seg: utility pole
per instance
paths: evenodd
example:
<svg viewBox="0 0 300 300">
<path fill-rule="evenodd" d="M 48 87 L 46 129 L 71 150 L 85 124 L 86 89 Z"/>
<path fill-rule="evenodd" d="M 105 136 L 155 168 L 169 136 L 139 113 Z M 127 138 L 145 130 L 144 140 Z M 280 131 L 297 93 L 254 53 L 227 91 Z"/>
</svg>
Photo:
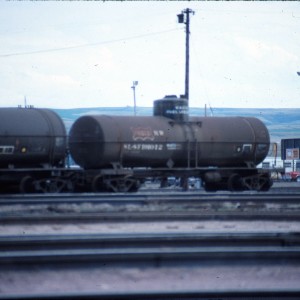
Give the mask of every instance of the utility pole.
<svg viewBox="0 0 300 300">
<path fill-rule="evenodd" d="M 134 116 L 136 116 L 136 95 L 135 91 L 137 84 L 138 86 L 138 81 L 133 81 L 133 85 L 131 87 L 133 90 L 134 106 Z"/>
<path fill-rule="evenodd" d="M 178 23 L 184 23 L 186 26 L 186 52 L 185 71 L 185 97 L 189 102 L 189 45 L 190 25 L 190 14 L 194 14 L 193 15 L 196 13 L 194 11 L 188 8 L 187 8 L 181 12 L 182 13 L 177 15 L 178 19 Z"/>
</svg>

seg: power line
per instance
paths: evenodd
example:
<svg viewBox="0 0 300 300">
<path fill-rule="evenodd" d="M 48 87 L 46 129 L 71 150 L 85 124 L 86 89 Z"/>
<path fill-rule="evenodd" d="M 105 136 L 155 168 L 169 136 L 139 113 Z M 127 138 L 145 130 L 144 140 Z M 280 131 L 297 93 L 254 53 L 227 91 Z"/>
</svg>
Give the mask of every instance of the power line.
<svg viewBox="0 0 300 300">
<path fill-rule="evenodd" d="M 167 30 L 145 34 L 139 35 L 123 38 L 115 39 L 104 41 L 93 43 L 89 43 L 80 45 L 70 46 L 40 50 L 23 52 L 19 52 L 6 54 L 0 54 L 0 57 L 10 57 L 15 56 L 28 55 L 46 53 L 62 51 L 71 50 L 85 47 L 89 47 L 94 46 L 106 44 L 115 43 L 124 41 L 137 39 L 149 36 L 152 36 L 166 33 L 174 31 L 181 30 L 181 28 L 175 28 Z"/>
</svg>

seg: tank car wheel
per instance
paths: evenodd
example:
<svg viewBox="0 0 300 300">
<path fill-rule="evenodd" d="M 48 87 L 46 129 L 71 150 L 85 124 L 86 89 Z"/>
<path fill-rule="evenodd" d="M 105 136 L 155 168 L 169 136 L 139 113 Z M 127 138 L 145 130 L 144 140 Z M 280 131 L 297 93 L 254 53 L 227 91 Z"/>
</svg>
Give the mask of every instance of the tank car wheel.
<svg viewBox="0 0 300 300">
<path fill-rule="evenodd" d="M 244 181 L 245 185 L 249 190 L 262 191 L 268 191 L 272 185 L 272 183 L 271 179 L 265 176 L 253 175 L 255 176 L 250 176 L 245 178 Z"/>
<path fill-rule="evenodd" d="M 137 191 L 139 187 L 139 183 L 135 178 L 130 175 L 126 175 L 128 176 L 112 179 L 109 183 L 109 186 L 112 191 L 115 192 L 133 192 Z"/>
<path fill-rule="evenodd" d="M 272 187 L 273 183 L 272 179 L 268 178 L 265 178 L 265 180 L 261 187 L 261 191 L 267 191 Z"/>
<path fill-rule="evenodd" d="M 125 181 L 127 188 L 127 192 L 137 192 L 140 186 L 140 181 L 135 178 L 131 176 L 127 176 L 129 177 L 126 177 L 126 181 Z"/>
<path fill-rule="evenodd" d="M 60 193 L 67 190 L 72 191 L 73 189 L 73 185 L 71 181 L 69 180 L 62 179 L 58 178 L 46 178 L 36 181 L 36 189 L 38 192 L 45 193 Z"/>
<path fill-rule="evenodd" d="M 21 193 L 31 193 L 35 192 L 34 181 L 34 180 L 31 175 L 26 175 L 21 179 L 19 187 Z"/>
<path fill-rule="evenodd" d="M 236 173 L 230 175 L 228 179 L 228 190 L 233 192 L 236 191 L 240 191 L 244 190 L 243 183 L 243 181 L 240 175 Z"/>
<path fill-rule="evenodd" d="M 71 175 L 68 179 L 72 188 L 73 189 L 69 191 L 71 192 L 87 192 L 91 191 L 91 189 L 84 175 L 80 173 L 76 173 L 72 174 Z"/>
<path fill-rule="evenodd" d="M 105 189 L 112 192 L 124 192 L 122 193 L 129 192 L 135 192 L 139 189 L 140 185 L 140 182 L 135 178 L 130 175 L 126 175 L 126 176 L 115 177 L 105 180 Z"/>
<path fill-rule="evenodd" d="M 136 192 L 139 188 L 140 184 L 138 180 L 130 175 L 129 175 L 124 178 L 124 184 L 122 184 L 122 188 L 124 192 Z"/>
<path fill-rule="evenodd" d="M 92 182 L 92 186 L 91 187 L 93 192 L 102 192 L 107 191 L 107 188 L 104 182 L 104 179 L 102 175 L 97 175 L 93 178 Z"/>
</svg>

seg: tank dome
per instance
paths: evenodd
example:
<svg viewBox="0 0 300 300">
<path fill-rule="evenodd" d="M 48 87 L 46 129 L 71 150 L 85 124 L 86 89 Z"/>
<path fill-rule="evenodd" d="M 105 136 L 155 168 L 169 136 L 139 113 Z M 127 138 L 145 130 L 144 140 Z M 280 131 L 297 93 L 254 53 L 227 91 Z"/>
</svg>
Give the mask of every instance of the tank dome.
<svg viewBox="0 0 300 300">
<path fill-rule="evenodd" d="M 159 99 L 154 101 L 154 108 L 153 115 L 156 116 L 163 116 L 171 119 L 177 121 L 188 121 L 189 116 L 188 113 L 188 103 L 187 99 L 183 98 L 179 98 L 175 95 L 168 95 L 163 98 L 164 99 Z"/>
</svg>

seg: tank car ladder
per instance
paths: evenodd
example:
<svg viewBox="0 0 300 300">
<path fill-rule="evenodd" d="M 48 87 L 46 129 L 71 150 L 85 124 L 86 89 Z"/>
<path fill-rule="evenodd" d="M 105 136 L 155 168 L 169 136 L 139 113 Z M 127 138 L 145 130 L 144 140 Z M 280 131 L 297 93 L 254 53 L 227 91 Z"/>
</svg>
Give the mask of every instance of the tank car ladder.
<svg viewBox="0 0 300 300">
<path fill-rule="evenodd" d="M 198 146 L 197 139 L 195 139 L 192 141 L 188 140 L 187 143 L 187 167 L 190 168 L 192 167 L 193 169 L 194 167 L 197 168 L 198 166 Z"/>
<path fill-rule="evenodd" d="M 187 146 L 187 167 L 190 168 L 197 168 L 198 166 L 198 144 L 196 136 L 195 138 L 195 133 L 193 129 L 193 123 L 191 122 L 187 122 L 184 127 L 185 129 L 186 140 Z"/>
</svg>

